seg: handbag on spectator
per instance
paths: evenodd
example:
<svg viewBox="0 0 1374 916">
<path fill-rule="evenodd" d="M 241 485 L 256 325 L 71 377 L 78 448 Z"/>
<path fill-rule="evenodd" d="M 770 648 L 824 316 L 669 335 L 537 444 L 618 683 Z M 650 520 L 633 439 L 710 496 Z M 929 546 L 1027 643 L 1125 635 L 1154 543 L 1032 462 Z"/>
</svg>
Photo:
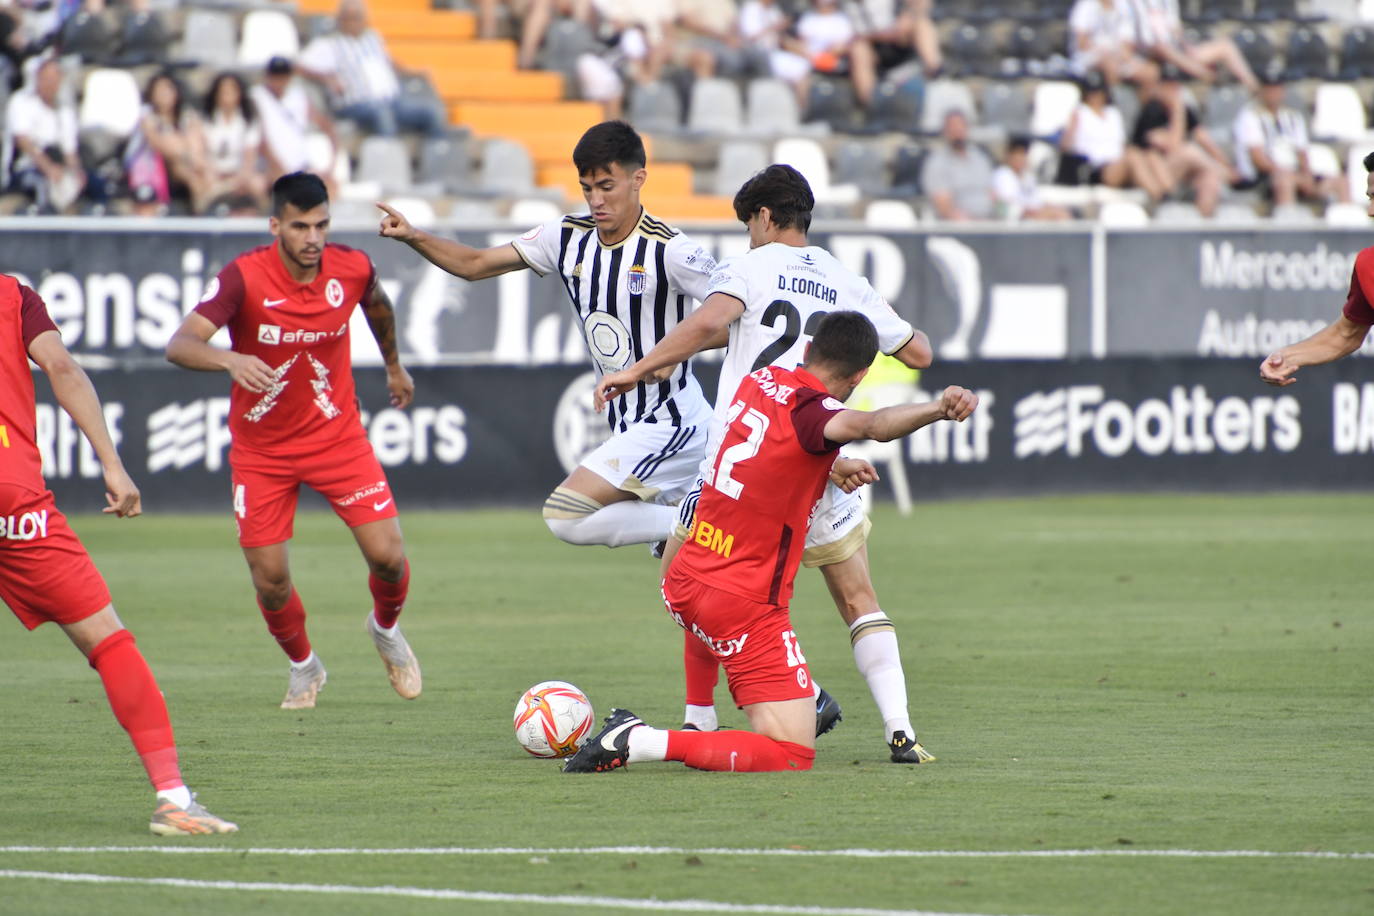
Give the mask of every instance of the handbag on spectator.
<svg viewBox="0 0 1374 916">
<path fill-rule="evenodd" d="M 162 156 L 155 150 L 146 144 L 141 146 L 130 156 L 125 165 L 128 184 L 136 200 L 143 202 L 151 202 L 170 203 L 170 189 L 167 171 Z"/>
</svg>

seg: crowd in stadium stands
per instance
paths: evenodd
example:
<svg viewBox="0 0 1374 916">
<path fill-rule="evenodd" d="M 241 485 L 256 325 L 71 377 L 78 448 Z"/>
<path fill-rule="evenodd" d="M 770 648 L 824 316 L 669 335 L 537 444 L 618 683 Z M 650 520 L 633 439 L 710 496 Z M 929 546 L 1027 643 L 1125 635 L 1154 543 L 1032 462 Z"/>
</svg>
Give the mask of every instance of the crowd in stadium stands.
<svg viewBox="0 0 1374 916">
<path fill-rule="evenodd" d="M 1353 0 L 1140 0 L 437 0 L 435 7 L 473 9 L 480 37 L 514 41 L 519 68 L 562 72 L 568 96 L 600 102 L 607 117 L 626 117 L 647 133 L 672 137 L 674 155 L 695 165 L 697 191 L 722 194 L 776 154 L 771 142 L 793 136 L 821 151 L 837 185 L 857 188 L 858 195 L 822 197 L 822 216 L 861 218 L 874 200 L 896 221 L 1094 218 L 1108 208 L 1132 221 L 1264 217 L 1298 221 L 1346 215 L 1355 164 L 1368 151 L 1366 101 L 1374 84 L 1374 31 L 1360 24 Z M 398 138 L 422 182 L 445 189 L 432 199 L 440 216 L 469 197 L 472 211 L 502 216 L 490 190 L 435 176 L 425 143 L 454 144 L 474 163 L 481 145 L 455 124 L 421 70 L 405 70 L 370 24 L 366 0 L 343 0 L 332 14 L 296 14 L 293 4 L 260 0 L 0 0 L 0 92 L 5 88 L 2 213 L 245 214 L 263 212 L 266 186 L 279 174 L 304 167 L 318 170 L 337 193 L 358 173 L 367 138 Z M 263 7 L 292 13 L 292 50 L 255 61 L 206 53 L 192 20 L 210 9 L 232 28 Z M 87 113 L 95 70 L 132 73 L 142 94 L 141 108 L 123 126 Z"/>
</svg>

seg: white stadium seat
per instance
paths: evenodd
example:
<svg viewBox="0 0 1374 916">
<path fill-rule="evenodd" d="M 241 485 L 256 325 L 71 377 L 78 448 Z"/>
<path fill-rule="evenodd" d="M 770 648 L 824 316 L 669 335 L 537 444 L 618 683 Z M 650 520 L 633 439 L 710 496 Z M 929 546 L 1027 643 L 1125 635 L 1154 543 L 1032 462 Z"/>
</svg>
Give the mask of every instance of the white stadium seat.
<svg viewBox="0 0 1374 916">
<path fill-rule="evenodd" d="M 1033 102 L 1030 128 L 1032 135 L 1043 138 L 1053 136 L 1063 129 L 1080 99 L 1081 94 L 1077 84 L 1065 81 L 1043 81 L 1036 86 Z"/>
<path fill-rule="evenodd" d="M 785 138 L 774 146 L 773 162 L 790 165 L 798 170 L 810 183 L 816 203 L 837 204 L 854 203 L 860 198 L 859 189 L 853 185 L 831 185 L 830 170 L 826 154 L 818 142 L 808 138 Z"/>
<path fill-rule="evenodd" d="M 299 36 L 294 21 L 285 11 L 269 9 L 257 9 L 251 11 L 244 17 L 238 53 L 238 64 L 245 67 L 262 67 L 271 57 L 278 56 L 294 59 L 300 50 Z"/>
<path fill-rule="evenodd" d="M 1312 137 L 1325 140 L 1343 140 L 1350 141 L 1364 139 L 1368 132 L 1367 113 L 1356 89 L 1348 83 L 1323 83 L 1317 87 L 1311 129 Z"/>
<path fill-rule="evenodd" d="M 141 93 L 135 78 L 129 71 L 113 69 L 96 69 L 88 73 L 85 82 L 78 117 L 79 126 L 83 129 L 102 129 L 119 138 L 128 137 L 138 124 L 142 103 Z"/>
<path fill-rule="evenodd" d="M 920 222 L 916 212 L 908 201 L 884 199 L 871 201 L 865 209 L 864 221 L 869 227 L 877 229 L 903 229 L 916 228 Z"/>
<path fill-rule="evenodd" d="M 719 78 L 696 79 L 693 83 L 687 121 L 687 129 L 692 132 L 729 135 L 740 131 L 743 121 L 743 108 L 738 88 L 733 81 Z"/>
</svg>

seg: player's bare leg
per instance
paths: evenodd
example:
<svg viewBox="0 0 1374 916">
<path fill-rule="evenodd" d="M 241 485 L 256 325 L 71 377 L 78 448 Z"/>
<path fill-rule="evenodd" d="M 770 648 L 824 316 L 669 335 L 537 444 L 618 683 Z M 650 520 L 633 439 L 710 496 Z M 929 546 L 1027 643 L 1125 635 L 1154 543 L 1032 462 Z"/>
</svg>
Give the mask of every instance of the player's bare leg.
<svg viewBox="0 0 1374 916">
<path fill-rule="evenodd" d="M 634 490 L 618 488 L 586 467 L 578 467 L 547 497 L 543 510 L 544 520 L 552 533 L 565 542 L 577 545 L 601 545 L 616 547 L 639 543 L 654 543 L 665 540 L 671 531 L 677 515 L 676 507 L 644 501 Z"/>
<path fill-rule="evenodd" d="M 291 662 L 288 690 L 280 706 L 285 709 L 314 708 L 319 690 L 326 684 L 327 674 L 321 661 L 313 651 L 306 630 L 306 611 L 291 582 L 286 542 L 243 549 L 257 596 L 260 611 L 269 630 Z"/>
<path fill-rule="evenodd" d="M 918 744 L 908 713 L 906 685 L 894 625 L 881 609 L 870 576 L 866 543 L 846 559 L 819 567 L 840 615 L 850 629 L 851 641 L 856 665 L 868 684 L 883 720 L 893 762 L 923 763 L 936 759 Z"/>
<path fill-rule="evenodd" d="M 382 660 L 392 687 L 402 698 L 413 699 L 421 695 L 422 678 L 419 664 L 397 622 L 408 594 L 409 565 L 404 552 L 404 542 L 398 520 L 394 517 L 360 525 L 351 530 L 369 566 L 369 588 L 375 604 L 366 621 L 367 629 Z"/>
<path fill-rule="evenodd" d="M 100 676 L 114 715 L 131 739 L 157 795 L 158 806 L 150 822 L 152 832 L 162 835 L 225 833 L 237 831 L 236 825 L 215 816 L 199 805 L 183 781 L 179 767 L 177 751 L 164 698 L 131 633 L 124 628 L 111 604 L 79 622 L 62 625 L 63 630 Z"/>
</svg>

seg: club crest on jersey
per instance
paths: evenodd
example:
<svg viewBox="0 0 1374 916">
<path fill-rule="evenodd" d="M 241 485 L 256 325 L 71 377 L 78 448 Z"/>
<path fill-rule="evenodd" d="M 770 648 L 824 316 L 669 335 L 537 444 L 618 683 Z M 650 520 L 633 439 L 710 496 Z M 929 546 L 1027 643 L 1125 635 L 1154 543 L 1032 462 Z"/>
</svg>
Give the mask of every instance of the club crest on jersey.
<svg viewBox="0 0 1374 916">
<path fill-rule="evenodd" d="M 281 343 L 281 327 L 276 325 L 260 324 L 258 331 L 258 342 L 271 345 L 276 345 Z"/>
<path fill-rule="evenodd" d="M 627 274 L 627 290 L 632 295 L 641 295 L 645 292 L 647 274 L 644 265 L 640 264 L 635 264 L 628 269 Z"/>
<path fill-rule="evenodd" d="M 325 298 L 332 308 L 338 308 L 342 306 L 344 298 L 344 290 L 341 282 L 336 278 L 330 278 L 326 284 L 325 289 Z"/>
</svg>

